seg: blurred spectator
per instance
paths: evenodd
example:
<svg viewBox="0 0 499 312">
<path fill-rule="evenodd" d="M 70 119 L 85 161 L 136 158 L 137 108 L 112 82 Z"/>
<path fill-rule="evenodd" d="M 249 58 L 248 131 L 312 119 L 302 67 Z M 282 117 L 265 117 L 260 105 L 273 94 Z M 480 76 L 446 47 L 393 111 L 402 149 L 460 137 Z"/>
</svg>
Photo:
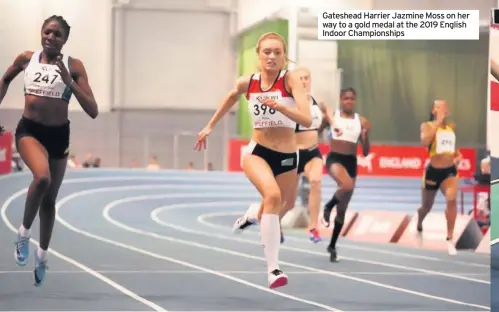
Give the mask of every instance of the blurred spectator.
<svg viewBox="0 0 499 312">
<path fill-rule="evenodd" d="M 81 165 L 79 161 L 75 155 L 73 154 L 71 154 L 68 159 L 67 166 L 70 168 L 81 168 Z"/>
<path fill-rule="evenodd" d="M 194 170 L 194 164 L 192 161 L 188 163 L 185 169 L 188 170 Z"/>
<path fill-rule="evenodd" d="M 161 169 L 158 163 L 157 157 L 156 156 L 152 156 L 150 160 L 148 165 L 147 165 L 146 169 L 151 170 L 159 170 Z"/>
<path fill-rule="evenodd" d="M 130 168 L 137 168 L 139 167 L 139 163 L 138 163 L 137 159 L 134 158 L 130 163 Z"/>
<path fill-rule="evenodd" d="M 481 229 L 485 232 L 489 228 L 490 224 L 490 198 L 489 193 L 483 192 L 477 194 L 477 222 Z M 480 172 L 475 175 L 475 179 L 478 184 L 483 185 L 490 185 L 491 175 L 490 154 L 481 160 L 480 165 Z M 470 210 L 470 214 L 472 214 L 474 210 Z"/>
<path fill-rule="evenodd" d="M 489 194 L 487 193 L 479 193 L 478 195 L 477 212 L 477 220 L 476 220 L 481 229 L 485 231 L 490 227 L 490 201 Z"/>
<path fill-rule="evenodd" d="M 94 168 L 100 168 L 101 166 L 101 159 L 100 157 L 96 157 L 93 162 L 91 166 Z"/>
<path fill-rule="evenodd" d="M 491 167 L 490 163 L 491 159 L 490 160 L 490 155 L 487 156 L 481 160 L 480 167 L 480 173 L 479 173 L 475 175 L 475 179 L 477 183 L 483 185 L 490 184 L 491 176 Z"/>
<path fill-rule="evenodd" d="M 209 162 L 207 165 L 207 171 L 214 171 L 213 163 Z"/>
<path fill-rule="evenodd" d="M 86 156 L 85 160 L 82 165 L 83 168 L 88 168 L 92 166 L 93 164 L 93 158 L 92 154 L 88 153 Z"/>
<path fill-rule="evenodd" d="M 483 159 L 482 158 L 481 165 L 481 173 L 485 175 L 486 174 L 490 175 L 491 171 L 490 161 L 490 156 L 488 156 Z"/>
</svg>

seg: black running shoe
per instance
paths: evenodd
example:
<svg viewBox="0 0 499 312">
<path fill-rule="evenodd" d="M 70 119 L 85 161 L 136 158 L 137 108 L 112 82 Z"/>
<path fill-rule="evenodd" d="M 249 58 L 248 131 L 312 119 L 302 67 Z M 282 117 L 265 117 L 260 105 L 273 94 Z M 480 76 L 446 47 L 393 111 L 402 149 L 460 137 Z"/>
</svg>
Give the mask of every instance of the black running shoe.
<svg viewBox="0 0 499 312">
<path fill-rule="evenodd" d="M 333 248 L 330 246 L 328 246 L 327 250 L 330 255 L 330 262 L 338 262 L 337 252 L 335 248 Z"/>
</svg>

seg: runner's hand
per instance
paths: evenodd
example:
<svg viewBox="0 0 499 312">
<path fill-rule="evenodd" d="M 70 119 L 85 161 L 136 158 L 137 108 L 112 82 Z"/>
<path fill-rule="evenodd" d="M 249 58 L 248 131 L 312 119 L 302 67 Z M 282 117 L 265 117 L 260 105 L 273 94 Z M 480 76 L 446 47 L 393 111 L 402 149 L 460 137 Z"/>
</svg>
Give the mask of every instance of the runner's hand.
<svg viewBox="0 0 499 312">
<path fill-rule="evenodd" d="M 437 125 L 441 125 L 446 117 L 447 117 L 447 112 L 440 108 L 439 108 L 436 113 L 436 117 L 435 120 L 437 124 Z"/>
<path fill-rule="evenodd" d="M 73 81 L 73 79 L 70 73 L 64 64 L 61 56 L 58 56 L 56 60 L 56 65 L 57 65 L 59 69 L 55 71 L 61 76 L 61 78 L 66 85 L 69 86 Z"/>
<path fill-rule="evenodd" d="M 194 150 L 200 151 L 202 149 L 206 149 L 207 139 L 207 138 L 212 131 L 212 128 L 208 126 L 207 126 L 200 132 L 199 133 L 197 138 L 197 142 L 194 148 Z"/>
<path fill-rule="evenodd" d="M 332 127 L 331 130 L 337 137 L 338 135 L 338 137 L 342 135 L 342 130 L 340 128 L 336 128 Z"/>
<path fill-rule="evenodd" d="M 454 158 L 454 163 L 456 166 L 457 167 L 458 167 L 463 158 L 464 157 L 460 154 L 457 154 Z"/>
<path fill-rule="evenodd" d="M 277 102 L 275 100 L 269 99 L 268 98 L 263 100 L 262 99 L 261 103 L 266 106 L 277 111 L 280 111 L 281 105 Z"/>
</svg>

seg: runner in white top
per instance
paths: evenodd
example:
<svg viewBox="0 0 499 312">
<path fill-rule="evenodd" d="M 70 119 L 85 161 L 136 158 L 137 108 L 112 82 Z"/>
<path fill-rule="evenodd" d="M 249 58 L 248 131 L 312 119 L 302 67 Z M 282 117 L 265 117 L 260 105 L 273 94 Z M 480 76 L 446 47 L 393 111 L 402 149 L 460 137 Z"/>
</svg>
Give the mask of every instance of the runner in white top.
<svg viewBox="0 0 499 312">
<path fill-rule="evenodd" d="M 9 67 L 0 81 L 0 103 L 4 98 L 10 83 L 19 74 L 24 71 L 24 80 L 25 102 L 23 115 L 16 128 L 15 136 L 17 149 L 23 161 L 32 172 L 33 179 L 27 194 L 23 220 L 18 232 L 15 251 L 15 259 L 18 265 L 24 266 L 28 263 L 30 232 L 31 226 L 38 213 L 40 220 L 40 243 L 34 254 L 35 261 L 34 278 L 36 287 L 44 282 L 47 259 L 47 252 L 51 238 L 54 223 L 56 198 L 65 174 L 69 150 L 69 139 L 70 133 L 68 115 L 69 100 L 73 94 L 85 112 L 92 118 L 96 118 L 98 114 L 98 107 L 89 84 L 85 67 L 80 60 L 61 54 L 61 50 L 67 41 L 70 33 L 70 27 L 63 17 L 53 15 L 43 22 L 41 33 L 41 49 L 35 52 L 27 51 L 20 54 Z"/>
<path fill-rule="evenodd" d="M 360 139 L 363 149 L 363 153 L 366 157 L 369 154 L 370 146 L 368 135 L 370 128 L 370 124 L 367 119 L 355 112 L 356 91 L 352 88 L 341 90 L 340 97 L 340 110 L 336 111 L 334 115 L 334 129 L 330 129 L 330 152 L 327 156 L 326 161 L 326 168 L 329 174 L 338 183 L 338 188 L 331 200 L 324 207 L 323 219 L 326 225 L 329 226 L 332 209 L 337 206 L 334 226 L 330 243 L 327 249 L 330 254 L 330 261 L 336 263 L 337 259 L 336 243 L 343 227 L 346 211 L 354 190 L 357 173 L 357 146 Z"/>
<path fill-rule="evenodd" d="M 334 123 L 332 112 L 324 103 L 318 102 L 310 95 L 312 78 L 309 69 L 301 67 L 295 70 L 300 73 L 300 78 L 307 92 L 311 107 L 311 112 L 313 121 L 311 127 L 305 127 L 298 124 L 295 130 L 299 153 L 298 175 L 303 174 L 307 179 L 310 185 L 308 201 L 309 219 L 308 231 L 310 240 L 315 243 L 321 242 L 321 238 L 317 229 L 317 225 L 321 202 L 321 192 L 323 172 L 323 158 L 318 146 L 319 144 L 319 133 L 324 120 L 331 125 Z M 285 215 L 286 212 L 294 207 L 298 189 L 291 197 L 287 200 L 281 218 Z"/>
<path fill-rule="evenodd" d="M 199 133 L 195 149 L 200 150 L 206 146 L 206 140 L 215 125 L 229 110 L 237 101 L 241 95 L 245 94 L 249 102 L 248 108 L 252 112 L 254 129 L 252 139 L 247 148 L 242 160 L 242 165 L 244 172 L 260 193 L 264 204 L 264 209 L 260 225 L 261 239 L 268 268 L 268 280 L 270 289 L 285 286 L 288 282 L 288 277 L 279 269 L 278 258 L 280 242 L 280 228 L 279 215 L 283 205 L 283 198 L 287 198 L 289 193 L 295 191 L 297 179 L 297 146 L 294 131 L 297 123 L 309 127 L 312 122 L 309 103 L 304 88 L 295 72 L 282 70 L 287 64 L 285 40 L 278 33 L 266 33 L 258 40 L 256 50 L 259 60 L 260 72 L 249 76 L 244 76 L 239 78 L 233 90 L 229 92 L 206 127 Z"/>
</svg>

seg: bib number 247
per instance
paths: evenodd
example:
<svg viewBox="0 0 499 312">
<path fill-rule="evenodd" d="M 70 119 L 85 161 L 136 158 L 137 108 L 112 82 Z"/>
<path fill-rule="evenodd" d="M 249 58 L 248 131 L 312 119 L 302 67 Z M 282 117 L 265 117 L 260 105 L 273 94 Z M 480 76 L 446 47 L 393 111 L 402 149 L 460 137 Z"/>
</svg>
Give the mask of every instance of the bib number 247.
<svg viewBox="0 0 499 312">
<path fill-rule="evenodd" d="M 269 107 L 263 104 L 254 104 L 254 108 L 253 112 L 255 116 L 262 115 L 260 114 L 264 115 L 268 112 L 270 114 L 275 114 L 276 110 Z"/>
</svg>

